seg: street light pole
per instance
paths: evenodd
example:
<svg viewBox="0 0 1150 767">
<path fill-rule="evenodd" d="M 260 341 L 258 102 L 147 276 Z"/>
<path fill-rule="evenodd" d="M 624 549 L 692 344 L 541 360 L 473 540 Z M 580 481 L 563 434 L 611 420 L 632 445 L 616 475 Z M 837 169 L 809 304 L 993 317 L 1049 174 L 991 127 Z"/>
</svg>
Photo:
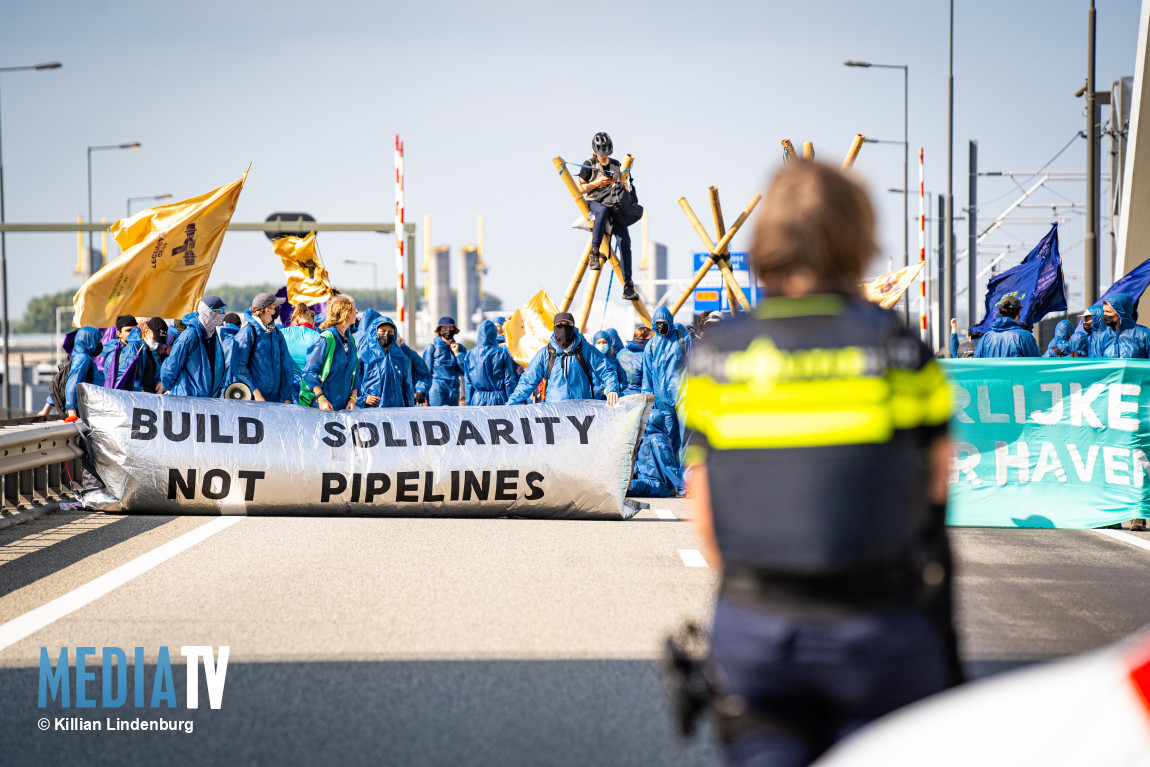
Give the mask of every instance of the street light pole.
<svg viewBox="0 0 1150 767">
<path fill-rule="evenodd" d="M 344 264 L 355 265 L 370 266 L 373 271 L 373 293 L 375 294 L 373 297 L 373 301 L 378 298 L 378 265 L 374 262 L 362 261 L 350 259 L 345 259 Z"/>
<path fill-rule="evenodd" d="M 0 404 L 6 412 L 10 407 L 9 376 L 9 326 L 6 254 L 6 232 L 0 232 L 0 313 L 2 317 L 3 365 L 3 386 L 0 395 Z M 16 71 L 58 69 L 63 65 L 59 62 L 49 62 L 41 64 L 26 66 L 0 67 L 0 74 Z M 5 223 L 5 202 L 2 147 L 2 131 L 0 131 L 0 223 Z"/>
<path fill-rule="evenodd" d="M 908 184 L 909 152 L 908 133 L 909 91 L 908 87 L 909 69 L 908 65 L 875 64 L 870 62 L 849 60 L 843 63 L 849 67 L 872 68 L 901 69 L 904 75 L 904 135 L 902 143 L 904 150 L 903 198 L 904 202 L 903 229 L 904 238 L 903 259 L 903 268 L 909 267 L 909 188 Z M 909 326 L 909 299 L 904 305 L 904 320 Z"/>
<path fill-rule="evenodd" d="M 92 171 L 91 160 L 93 151 L 104 150 L 128 149 L 132 150 L 140 148 L 141 144 L 136 142 L 122 144 L 90 146 L 87 147 L 87 175 L 88 197 L 88 222 L 93 223 L 92 188 Z M 90 231 L 89 236 L 88 271 L 92 274 L 92 255 L 94 251 L 94 232 Z"/>
<path fill-rule="evenodd" d="M 953 38 L 953 29 L 954 1 L 950 0 L 949 7 L 949 63 L 948 86 L 948 128 L 947 151 L 947 189 L 945 201 L 945 219 L 944 248 L 947 276 L 946 280 L 945 307 L 944 317 L 940 319 L 940 325 L 948 324 L 950 319 L 955 316 L 955 300 L 956 296 L 953 231 Z M 969 318 L 968 324 L 973 324 L 973 318 Z"/>
<path fill-rule="evenodd" d="M 133 197 L 127 198 L 126 215 L 131 218 L 131 206 L 134 201 L 163 201 L 170 200 L 173 196 L 170 194 L 160 195 Z"/>
</svg>

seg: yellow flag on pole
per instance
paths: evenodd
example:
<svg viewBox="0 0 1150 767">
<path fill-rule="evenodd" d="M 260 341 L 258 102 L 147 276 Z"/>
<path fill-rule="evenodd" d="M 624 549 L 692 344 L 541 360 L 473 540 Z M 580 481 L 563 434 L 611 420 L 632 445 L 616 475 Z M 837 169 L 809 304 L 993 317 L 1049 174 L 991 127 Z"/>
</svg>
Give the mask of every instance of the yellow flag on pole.
<svg viewBox="0 0 1150 767">
<path fill-rule="evenodd" d="M 287 236 L 276 239 L 273 243 L 273 249 L 282 260 L 287 281 L 287 294 L 289 303 L 294 304 L 300 302 L 310 305 L 328 301 L 331 295 L 330 278 L 318 251 L 315 231 L 302 238 Z"/>
<path fill-rule="evenodd" d="M 923 262 L 919 261 L 904 268 L 878 277 L 861 285 L 864 297 L 871 302 L 879 304 L 883 309 L 889 309 L 897 305 L 908 288 L 917 278 L 923 266 Z"/>
<path fill-rule="evenodd" d="M 120 314 L 177 318 L 193 311 L 202 295 L 247 175 L 246 171 L 240 179 L 200 196 L 142 211 L 133 217 L 115 222 L 110 230 L 123 252 L 121 256 L 106 265 L 86 282 L 74 296 L 73 326 L 112 327 Z"/>
<path fill-rule="evenodd" d="M 552 334 L 554 315 L 559 312 L 543 288 L 535 295 L 511 314 L 505 322 L 503 331 L 510 354 L 517 363 L 526 367 L 537 352 L 546 346 Z"/>
</svg>

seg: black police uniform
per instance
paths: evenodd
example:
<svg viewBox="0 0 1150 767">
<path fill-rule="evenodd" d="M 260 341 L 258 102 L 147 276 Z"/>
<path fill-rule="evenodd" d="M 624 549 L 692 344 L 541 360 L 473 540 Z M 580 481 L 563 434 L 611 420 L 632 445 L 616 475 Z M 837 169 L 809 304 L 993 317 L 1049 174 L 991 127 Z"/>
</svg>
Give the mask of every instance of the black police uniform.
<svg viewBox="0 0 1150 767">
<path fill-rule="evenodd" d="M 710 668 L 723 697 L 719 729 L 729 764 L 805 765 L 850 731 L 894 709 L 956 683 L 959 675 L 951 619 L 949 550 L 944 529 L 945 510 L 926 501 L 927 447 L 945 435 L 950 405 L 948 384 L 928 348 L 900 324 L 895 314 L 854 296 L 815 295 L 767 300 L 752 319 L 724 324 L 708 334 L 691 359 L 686 398 L 687 425 L 691 431 L 687 462 L 707 467 L 715 536 L 725 566 L 711 640 Z"/>
</svg>

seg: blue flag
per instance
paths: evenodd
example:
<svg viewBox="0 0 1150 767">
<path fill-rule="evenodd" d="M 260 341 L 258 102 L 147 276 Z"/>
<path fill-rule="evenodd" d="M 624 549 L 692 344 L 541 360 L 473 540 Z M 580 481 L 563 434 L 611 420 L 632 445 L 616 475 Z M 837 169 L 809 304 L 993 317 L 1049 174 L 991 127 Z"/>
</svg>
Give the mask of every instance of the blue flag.
<svg viewBox="0 0 1150 767">
<path fill-rule="evenodd" d="M 985 302 L 985 316 L 979 324 L 971 328 L 971 332 L 985 333 L 999 317 L 999 307 L 1003 299 L 1009 296 L 1015 296 L 1021 301 L 1022 309 L 1018 319 L 1020 323 L 1032 326 L 1049 313 L 1067 310 L 1061 259 L 1058 242 L 1057 224 L 1054 224 L 1049 232 L 1032 250 L 1020 264 L 996 276 L 989 282 Z"/>
<path fill-rule="evenodd" d="M 1099 300 L 1098 305 L 1107 300 L 1113 295 L 1121 293 L 1129 295 L 1133 300 L 1133 318 L 1136 322 L 1138 318 L 1137 308 L 1139 301 L 1150 283 L 1150 259 L 1140 264 L 1111 285 Z M 1075 332 L 1081 332 L 1083 328 L 1083 319 L 1079 318 Z"/>
</svg>

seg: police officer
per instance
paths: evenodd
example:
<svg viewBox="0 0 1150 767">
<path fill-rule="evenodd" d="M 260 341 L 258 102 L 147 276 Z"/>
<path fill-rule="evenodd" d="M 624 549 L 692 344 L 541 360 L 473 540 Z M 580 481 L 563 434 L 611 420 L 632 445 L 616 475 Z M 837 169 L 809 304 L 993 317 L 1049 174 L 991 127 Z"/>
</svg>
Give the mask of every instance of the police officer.
<svg viewBox="0 0 1150 767">
<path fill-rule="evenodd" d="M 883 714 L 956 683 L 958 677 L 949 598 L 950 558 L 943 525 L 947 485 L 949 393 L 945 379 L 930 351 L 890 313 L 858 296 L 862 270 L 876 250 L 874 212 L 863 188 L 838 170 L 814 162 L 791 163 L 776 175 L 761 209 L 750 254 L 769 297 L 752 319 L 711 327 L 690 360 L 685 413 L 692 434 L 687 452 L 696 528 L 710 562 L 723 574 L 715 612 L 708 667 L 720 698 L 718 728 L 728 765 L 808 765 L 837 740 Z"/>
</svg>

